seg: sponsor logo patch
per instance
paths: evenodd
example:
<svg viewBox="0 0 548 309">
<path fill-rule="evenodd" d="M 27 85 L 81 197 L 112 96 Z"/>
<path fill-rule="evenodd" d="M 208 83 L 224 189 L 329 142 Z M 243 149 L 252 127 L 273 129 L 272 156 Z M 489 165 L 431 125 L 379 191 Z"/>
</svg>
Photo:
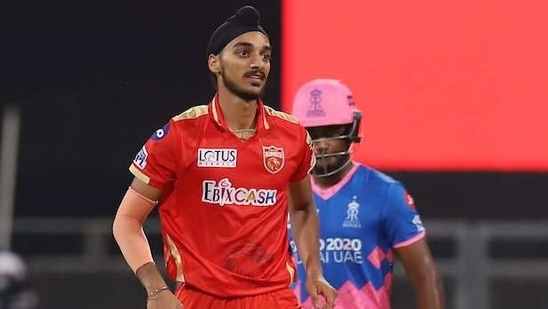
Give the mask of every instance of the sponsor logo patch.
<svg viewBox="0 0 548 309">
<path fill-rule="evenodd" d="M 148 153 L 145 147 L 146 146 L 143 146 L 134 159 L 133 162 L 138 168 L 142 170 L 146 167 L 147 163 L 146 158 L 147 160 L 148 154 Z"/>
<path fill-rule="evenodd" d="M 277 190 L 273 189 L 243 188 L 245 187 L 233 187 L 232 184 L 228 178 L 224 178 L 217 182 L 214 180 L 205 180 L 202 184 L 202 202 L 222 206 L 234 205 L 243 206 L 272 206 L 276 204 L 277 198 Z"/>
<path fill-rule="evenodd" d="M 235 168 L 237 164 L 237 149 L 231 149 L 203 148 L 199 148 L 198 151 L 197 167 L 212 167 L 231 168 Z"/>
<path fill-rule="evenodd" d="M 169 123 L 165 125 L 163 125 L 165 126 L 155 131 L 153 135 L 151 137 L 152 140 L 159 140 L 166 136 L 168 134 L 169 128 Z"/>
</svg>

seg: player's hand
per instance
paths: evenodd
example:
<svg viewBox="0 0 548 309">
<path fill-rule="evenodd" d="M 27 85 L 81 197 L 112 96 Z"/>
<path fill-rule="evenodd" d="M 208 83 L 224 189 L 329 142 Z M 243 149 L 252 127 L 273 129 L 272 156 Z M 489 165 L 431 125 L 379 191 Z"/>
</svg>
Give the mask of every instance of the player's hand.
<svg viewBox="0 0 548 309">
<path fill-rule="evenodd" d="M 306 287 L 307 291 L 311 298 L 314 308 L 319 309 L 333 309 L 335 305 L 335 301 L 337 294 L 336 289 L 331 286 L 323 276 L 319 276 L 315 278 L 308 278 L 306 283 Z M 320 296 L 324 296 L 325 302 L 320 299 Z"/>
<path fill-rule="evenodd" d="M 184 309 L 184 307 L 171 291 L 166 290 L 159 293 L 153 297 L 147 300 L 147 309 Z"/>
</svg>

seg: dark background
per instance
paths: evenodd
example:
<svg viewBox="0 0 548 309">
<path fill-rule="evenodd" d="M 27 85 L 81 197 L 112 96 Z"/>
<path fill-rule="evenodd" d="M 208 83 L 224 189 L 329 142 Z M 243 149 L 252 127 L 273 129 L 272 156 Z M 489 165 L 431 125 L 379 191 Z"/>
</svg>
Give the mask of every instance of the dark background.
<svg viewBox="0 0 548 309">
<path fill-rule="evenodd" d="M 22 110 L 15 216 L 19 218 L 32 217 L 112 217 L 131 179 L 127 167 L 146 139 L 172 116 L 195 104 L 207 102 L 214 93 L 208 78 L 205 49 L 209 35 L 222 21 L 244 4 L 253 4 L 262 12 L 264 28 L 269 32 L 275 51 L 266 100 L 273 107 L 280 107 L 280 1 L 212 1 L 154 1 L 8 0 L 0 3 L 0 108 L 12 103 Z M 511 173 L 455 171 L 423 172 L 384 171 L 404 182 L 413 195 L 424 218 L 477 220 L 522 219 L 528 221 L 548 218 L 548 173 Z M 31 281 L 38 291 L 44 309 L 144 308 L 142 288 L 124 263 L 122 269 L 109 269 L 107 261 L 103 272 L 89 271 L 85 268 L 68 273 L 49 268 L 49 264 L 31 263 Z M 82 235 L 29 235 L 22 233 L 13 238 L 14 249 L 35 262 L 44 254 L 60 258 L 55 265 L 62 270 L 64 254 L 78 254 L 83 250 Z M 515 293 L 534 295 L 528 298 L 530 303 L 545 304 L 542 285 L 511 280 L 493 294 L 495 308 L 524 308 L 540 308 L 524 304 Z M 413 294 L 407 281 L 395 281 L 395 308 L 406 308 Z M 436 258 L 453 255 L 455 243 L 449 242 L 431 242 Z M 519 247 L 516 242 L 509 251 L 505 246 L 501 252 L 528 251 L 545 257 L 542 246 Z M 454 279 L 445 278 L 448 299 L 453 299 Z M 109 252 L 122 264 L 118 249 L 109 237 Z M 161 253 L 160 236 L 151 237 L 154 252 Z"/>
<path fill-rule="evenodd" d="M 172 116 L 193 105 L 206 102 L 212 97 L 213 91 L 207 73 L 205 49 L 209 35 L 223 20 L 243 4 L 253 4 L 262 12 L 262 24 L 269 34 L 276 50 L 266 98 L 267 103 L 278 109 L 280 105 L 280 1 L 77 1 L 58 0 L 48 1 L 28 0 L 3 2 L 0 7 L 0 54 L 0 101 L 2 105 L 15 104 L 21 107 L 22 119 L 15 215 L 19 217 L 30 216 L 72 217 L 77 216 L 112 216 L 131 178 L 127 168 L 135 154 L 151 133 L 161 126 Z M 384 171 L 403 181 L 414 196 L 422 215 L 429 218 L 510 219 L 548 218 L 548 173 L 511 173 L 455 171 L 423 172 Z"/>
</svg>

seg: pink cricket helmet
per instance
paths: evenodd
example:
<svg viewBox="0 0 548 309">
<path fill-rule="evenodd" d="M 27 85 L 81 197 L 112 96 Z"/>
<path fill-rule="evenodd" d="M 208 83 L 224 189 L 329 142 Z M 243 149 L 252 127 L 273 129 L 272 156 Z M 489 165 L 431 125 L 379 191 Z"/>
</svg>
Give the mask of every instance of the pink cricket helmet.
<svg viewBox="0 0 548 309">
<path fill-rule="evenodd" d="M 356 109 L 352 93 L 349 88 L 338 80 L 332 79 L 316 79 L 306 83 L 299 88 L 294 98 L 293 104 L 292 113 L 304 127 L 311 127 L 331 125 L 352 124 L 355 119 L 355 113 L 360 111 Z"/>
</svg>

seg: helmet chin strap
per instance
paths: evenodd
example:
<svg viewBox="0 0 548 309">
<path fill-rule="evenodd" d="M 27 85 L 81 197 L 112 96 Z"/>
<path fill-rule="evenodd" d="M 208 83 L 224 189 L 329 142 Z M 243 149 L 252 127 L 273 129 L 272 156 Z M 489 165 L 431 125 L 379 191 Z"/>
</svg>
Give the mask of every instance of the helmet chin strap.
<svg viewBox="0 0 548 309">
<path fill-rule="evenodd" d="M 311 171 L 311 175 L 321 178 L 328 177 L 333 175 L 339 172 L 349 165 L 352 161 L 350 157 L 352 150 L 352 144 L 350 144 L 346 150 L 338 152 L 332 153 L 324 153 L 316 154 L 316 160 L 321 159 L 334 157 L 337 158 L 336 162 L 331 165 L 320 167 L 316 167 Z"/>
<path fill-rule="evenodd" d="M 343 164 L 339 167 L 333 170 L 328 172 L 327 170 L 327 166 L 325 169 L 324 167 L 325 172 L 320 174 L 315 172 L 315 169 L 312 170 L 311 174 L 315 177 L 321 178 L 328 177 L 334 175 L 342 170 L 350 164 L 351 164 L 352 161 L 348 158 L 344 164 Z"/>
</svg>

